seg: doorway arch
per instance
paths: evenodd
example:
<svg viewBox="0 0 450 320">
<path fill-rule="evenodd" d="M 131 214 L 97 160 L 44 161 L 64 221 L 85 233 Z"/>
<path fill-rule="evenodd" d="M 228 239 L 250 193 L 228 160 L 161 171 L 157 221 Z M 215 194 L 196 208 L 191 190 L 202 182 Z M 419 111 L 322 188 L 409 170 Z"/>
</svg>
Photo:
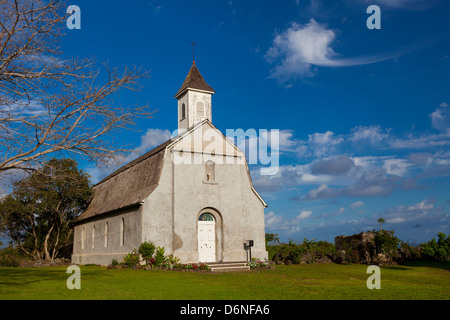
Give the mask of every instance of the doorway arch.
<svg viewBox="0 0 450 320">
<path fill-rule="evenodd" d="M 222 218 L 218 211 L 212 208 L 203 208 L 197 216 L 197 236 L 198 248 L 199 262 L 214 262 L 221 261 L 222 253 Z"/>
<path fill-rule="evenodd" d="M 198 235 L 198 244 L 199 262 L 215 262 L 216 252 L 216 241 L 215 220 L 211 213 L 204 213 L 199 216 L 198 223 L 198 229 L 197 227 Z"/>
</svg>

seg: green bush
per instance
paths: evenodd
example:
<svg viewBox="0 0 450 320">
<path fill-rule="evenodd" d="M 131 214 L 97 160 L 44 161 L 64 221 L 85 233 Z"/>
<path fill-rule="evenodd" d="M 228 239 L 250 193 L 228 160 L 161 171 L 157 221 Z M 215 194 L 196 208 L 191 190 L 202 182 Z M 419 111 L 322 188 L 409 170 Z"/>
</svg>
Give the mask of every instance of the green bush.
<svg viewBox="0 0 450 320">
<path fill-rule="evenodd" d="M 375 249 L 377 254 L 378 253 L 382 253 L 387 254 L 393 256 L 398 248 L 401 242 L 395 235 L 394 237 L 394 231 L 388 230 L 381 230 L 379 231 L 373 231 L 374 235 Z"/>
<path fill-rule="evenodd" d="M 158 266 L 162 265 L 165 261 L 166 260 L 166 256 L 164 255 L 165 251 L 165 248 L 163 247 L 158 247 L 156 251 L 153 263 L 154 265 Z"/>
<path fill-rule="evenodd" d="M 204 263 L 189 263 L 185 264 L 178 263 L 171 265 L 169 268 L 173 270 L 185 270 L 206 271 L 210 270 L 210 266 Z"/>
<path fill-rule="evenodd" d="M 5 248 L 0 251 L 0 267 L 18 267 L 21 259 L 21 257 L 17 249 L 14 248 L 9 246 Z"/>
<path fill-rule="evenodd" d="M 420 245 L 421 249 L 421 253 L 424 258 L 431 260 L 445 261 L 450 259 L 450 235 L 446 235 L 440 232 L 437 234 L 438 240 L 433 239 L 427 242 Z"/>
<path fill-rule="evenodd" d="M 335 245 L 325 241 L 317 241 L 313 239 L 311 240 L 305 238 L 302 243 L 296 244 L 291 238 L 288 243 L 277 243 L 273 245 L 267 245 L 267 249 L 269 254 L 269 260 L 280 261 L 286 263 L 290 262 L 296 264 L 309 260 L 305 262 L 313 262 L 317 259 L 325 257 L 329 257 L 333 255 L 335 251 Z"/>
<path fill-rule="evenodd" d="M 110 265 L 113 267 L 115 267 L 119 265 L 119 262 L 115 259 L 112 260 Z"/>
<path fill-rule="evenodd" d="M 138 252 L 147 262 L 152 258 L 155 252 L 156 246 L 150 241 L 144 241 L 140 246 Z"/>
<path fill-rule="evenodd" d="M 422 259 L 422 256 L 420 252 L 420 247 L 411 245 L 405 242 L 401 241 L 400 244 L 400 252 L 404 255 L 406 259 L 403 260 L 418 260 Z"/>
<path fill-rule="evenodd" d="M 139 257 L 139 253 L 135 250 L 133 250 L 133 251 L 129 253 L 124 257 L 123 258 L 123 263 L 124 265 L 129 267 L 133 267 L 139 264 L 140 259 Z"/>
<path fill-rule="evenodd" d="M 180 261 L 180 259 L 176 257 L 172 254 L 171 254 L 167 257 L 166 262 L 167 263 L 171 265 L 178 264 Z"/>
</svg>

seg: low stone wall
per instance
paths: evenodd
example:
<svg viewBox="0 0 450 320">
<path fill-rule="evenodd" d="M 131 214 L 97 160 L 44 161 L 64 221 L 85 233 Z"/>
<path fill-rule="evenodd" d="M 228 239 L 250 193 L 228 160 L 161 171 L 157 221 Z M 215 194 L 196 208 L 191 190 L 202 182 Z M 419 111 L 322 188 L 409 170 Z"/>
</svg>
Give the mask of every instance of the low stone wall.
<svg viewBox="0 0 450 320">
<path fill-rule="evenodd" d="M 372 232 L 363 232 L 350 236 L 344 236 L 342 235 L 335 237 L 335 241 L 336 255 L 335 260 L 337 263 L 354 262 L 354 263 L 371 264 L 375 261 L 376 253 L 374 235 Z"/>
<path fill-rule="evenodd" d="M 335 243 L 336 253 L 333 260 L 337 263 L 350 263 L 373 264 L 400 264 L 411 258 L 411 254 L 406 248 L 399 248 L 390 254 L 384 253 L 377 253 L 375 241 L 375 233 L 368 231 L 370 232 L 363 232 L 349 236 L 344 236 L 342 235 L 335 237 Z"/>
</svg>

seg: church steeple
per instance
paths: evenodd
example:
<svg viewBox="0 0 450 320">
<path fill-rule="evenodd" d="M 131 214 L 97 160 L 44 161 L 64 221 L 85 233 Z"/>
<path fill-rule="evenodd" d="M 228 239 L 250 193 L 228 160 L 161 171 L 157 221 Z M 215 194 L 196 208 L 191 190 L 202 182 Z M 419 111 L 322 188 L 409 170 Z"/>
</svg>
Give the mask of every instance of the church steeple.
<svg viewBox="0 0 450 320">
<path fill-rule="evenodd" d="M 195 64 L 193 60 L 193 64 L 181 87 L 176 94 L 175 97 L 178 101 L 178 130 L 188 130 L 193 127 L 197 123 L 202 121 L 205 119 L 212 120 L 211 105 L 211 96 L 216 92 L 206 83 Z"/>
</svg>

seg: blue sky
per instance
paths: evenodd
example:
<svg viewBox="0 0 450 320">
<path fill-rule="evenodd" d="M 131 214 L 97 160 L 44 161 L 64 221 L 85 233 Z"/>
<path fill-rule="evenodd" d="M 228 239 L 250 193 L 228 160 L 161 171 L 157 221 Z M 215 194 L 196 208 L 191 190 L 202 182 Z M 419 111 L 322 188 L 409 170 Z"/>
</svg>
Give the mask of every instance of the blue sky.
<svg viewBox="0 0 450 320">
<path fill-rule="evenodd" d="M 278 233 L 282 240 L 305 238 L 332 241 L 336 235 L 357 233 L 378 228 L 377 219 L 383 217 L 386 221 L 384 228 L 394 230 L 401 240 L 418 243 L 435 237 L 437 232 L 450 233 L 450 18 L 450 2 L 443 0 L 353 0 L 331 1 L 320 0 L 250 1 L 74 1 L 81 9 L 81 30 L 68 30 L 61 49 L 69 56 L 95 57 L 98 63 L 106 62 L 120 68 L 136 65 L 150 71 L 150 79 L 143 81 L 139 92 L 123 92 L 119 99 L 123 104 L 148 103 L 158 111 L 153 118 L 136 122 L 136 131 L 117 134 L 115 143 L 129 145 L 141 154 L 163 142 L 177 126 L 177 104 L 173 97 L 181 85 L 192 63 L 192 41 L 197 42 L 195 62 L 205 79 L 216 91 L 213 100 L 213 124 L 224 133 L 228 129 L 280 129 L 280 167 L 276 175 L 261 176 L 258 164 L 250 166 L 254 185 L 269 205 L 265 210 L 267 232 Z M 369 30 L 366 25 L 368 5 L 379 5 L 381 12 L 381 29 Z M 112 170 L 81 162 L 96 182 Z"/>
</svg>

